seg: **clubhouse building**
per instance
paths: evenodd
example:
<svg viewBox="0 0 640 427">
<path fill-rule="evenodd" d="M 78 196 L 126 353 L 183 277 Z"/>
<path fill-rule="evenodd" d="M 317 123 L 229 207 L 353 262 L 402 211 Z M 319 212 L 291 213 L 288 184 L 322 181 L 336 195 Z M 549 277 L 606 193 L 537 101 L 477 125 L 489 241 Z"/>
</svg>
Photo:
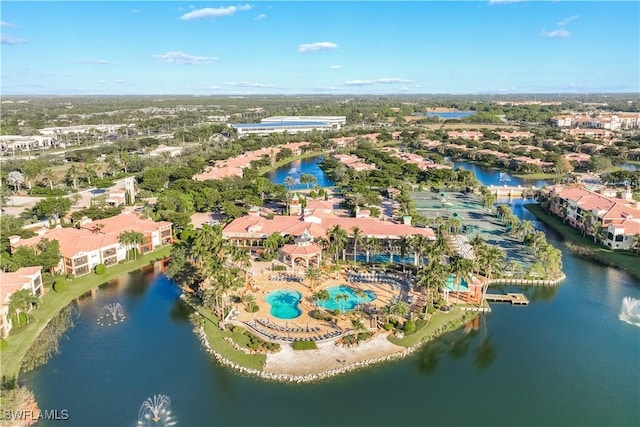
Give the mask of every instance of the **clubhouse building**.
<svg viewBox="0 0 640 427">
<path fill-rule="evenodd" d="M 372 238 L 387 244 L 380 249 L 387 247 L 397 248 L 400 238 L 415 235 L 421 235 L 430 240 L 436 239 L 433 229 L 415 227 L 410 224 L 410 217 L 406 217 L 403 224 L 369 217 L 363 209 L 357 218 L 335 215 L 334 208 L 338 200 L 318 200 L 308 199 L 306 208 L 302 209 L 297 194 L 292 200 L 290 206 L 290 215 L 262 216 L 260 209 L 252 209 L 248 215 L 235 219 L 223 229 L 223 236 L 237 246 L 256 254 L 263 252 L 265 239 L 275 232 L 283 236 L 291 236 L 295 242 L 283 246 L 280 250 L 280 259 L 293 267 L 300 265 L 307 267 L 320 264 L 323 250 L 317 239 L 327 240 L 330 234 L 329 230 L 337 226 L 344 230 L 349 235 L 349 244 L 353 246 L 352 231 L 359 228 L 362 238 Z"/>
</svg>

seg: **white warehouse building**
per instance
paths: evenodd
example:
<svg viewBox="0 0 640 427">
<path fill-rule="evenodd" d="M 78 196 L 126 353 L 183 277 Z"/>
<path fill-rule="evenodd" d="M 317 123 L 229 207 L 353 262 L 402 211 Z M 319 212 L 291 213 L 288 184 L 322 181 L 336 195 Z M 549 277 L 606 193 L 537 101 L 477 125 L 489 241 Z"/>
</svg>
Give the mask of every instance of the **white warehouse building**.
<svg viewBox="0 0 640 427">
<path fill-rule="evenodd" d="M 267 135 L 273 133 L 278 133 L 287 132 L 293 134 L 300 132 L 306 132 L 314 130 L 324 131 L 327 130 L 339 130 L 346 122 L 346 117 L 342 116 L 275 116 L 263 119 L 260 123 L 230 124 L 237 132 L 238 138 L 250 134 Z"/>
</svg>

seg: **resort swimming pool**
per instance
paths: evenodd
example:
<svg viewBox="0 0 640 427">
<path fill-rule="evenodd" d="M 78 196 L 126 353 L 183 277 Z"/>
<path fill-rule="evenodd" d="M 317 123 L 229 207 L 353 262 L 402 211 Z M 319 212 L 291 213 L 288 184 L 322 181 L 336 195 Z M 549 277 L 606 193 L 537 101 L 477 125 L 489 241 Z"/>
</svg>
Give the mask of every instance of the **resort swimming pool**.
<svg viewBox="0 0 640 427">
<path fill-rule="evenodd" d="M 293 290 L 284 290 L 280 289 L 269 293 L 265 297 L 265 301 L 271 305 L 270 315 L 280 319 L 291 319 L 299 317 L 303 312 L 297 306 L 303 296 L 298 292 Z"/>
<path fill-rule="evenodd" d="M 353 310 L 358 304 L 371 302 L 377 298 L 374 292 L 367 290 L 362 291 L 360 296 L 355 289 L 345 285 L 341 285 L 327 288 L 330 298 L 331 299 L 324 301 L 319 301 L 318 305 L 327 309 L 332 310 L 338 309 L 342 311 L 346 311 Z M 343 300 L 336 299 L 336 297 L 341 294 L 347 295 L 347 299 Z"/>
</svg>

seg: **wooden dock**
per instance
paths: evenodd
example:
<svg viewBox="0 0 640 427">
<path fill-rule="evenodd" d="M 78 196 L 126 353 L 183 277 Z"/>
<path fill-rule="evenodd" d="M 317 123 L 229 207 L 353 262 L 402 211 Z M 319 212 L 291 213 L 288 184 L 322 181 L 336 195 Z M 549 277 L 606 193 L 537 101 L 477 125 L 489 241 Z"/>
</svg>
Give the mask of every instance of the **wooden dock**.
<svg viewBox="0 0 640 427">
<path fill-rule="evenodd" d="M 486 294 L 484 299 L 488 301 L 499 302 L 509 302 L 513 305 L 518 305 L 525 306 L 529 304 L 529 300 L 524 294 L 518 293 L 509 293 L 505 294 Z"/>
</svg>

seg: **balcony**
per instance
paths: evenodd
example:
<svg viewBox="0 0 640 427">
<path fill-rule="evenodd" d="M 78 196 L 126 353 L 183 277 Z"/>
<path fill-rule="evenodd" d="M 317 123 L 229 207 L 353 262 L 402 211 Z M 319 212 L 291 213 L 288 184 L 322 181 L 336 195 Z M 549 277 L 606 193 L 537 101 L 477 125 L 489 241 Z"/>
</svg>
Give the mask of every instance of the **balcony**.
<svg viewBox="0 0 640 427">
<path fill-rule="evenodd" d="M 103 251 L 102 256 L 103 254 L 103 258 L 107 258 L 115 255 L 117 251 L 116 248 L 113 248 Z"/>
<path fill-rule="evenodd" d="M 83 265 L 85 266 L 78 267 L 74 269 L 74 275 L 76 276 L 80 276 L 89 273 L 89 266 L 87 265 Z"/>
<path fill-rule="evenodd" d="M 73 259 L 73 266 L 80 266 L 88 263 L 88 256 L 82 256 L 84 257 L 80 257 Z"/>
</svg>

